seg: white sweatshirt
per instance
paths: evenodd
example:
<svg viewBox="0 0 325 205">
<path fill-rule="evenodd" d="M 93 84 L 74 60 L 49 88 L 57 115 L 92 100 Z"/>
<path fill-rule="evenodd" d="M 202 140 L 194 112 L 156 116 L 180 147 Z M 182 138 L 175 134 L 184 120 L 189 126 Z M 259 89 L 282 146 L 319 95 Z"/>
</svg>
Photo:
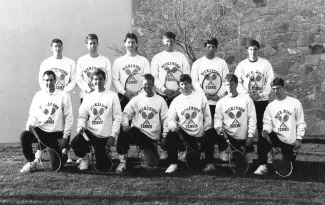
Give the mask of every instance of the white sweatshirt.
<svg viewBox="0 0 325 205">
<path fill-rule="evenodd" d="M 105 91 L 99 92 L 96 90 L 86 95 L 79 109 L 78 126 L 84 127 L 97 137 L 102 138 L 111 136 L 116 138 L 119 132 L 122 120 L 122 116 L 120 104 L 119 99 L 116 93 L 112 91 L 106 89 Z"/>
<path fill-rule="evenodd" d="M 211 73 L 211 72 L 219 74 L 222 80 L 222 85 L 217 94 L 220 97 L 224 96 L 225 91 L 226 91 L 224 87 L 225 80 L 225 76 L 229 73 L 229 70 L 226 61 L 218 57 L 212 58 L 214 59 L 209 59 L 204 56 L 194 62 L 192 66 L 191 74 L 192 82 L 194 89 L 198 92 L 205 94 L 205 93 L 201 86 L 206 74 Z M 209 105 L 216 105 L 217 101 L 212 101 L 214 100 L 208 99 Z"/>
<path fill-rule="evenodd" d="M 124 86 L 126 81 L 129 76 L 126 72 L 127 70 L 131 72 L 131 74 L 135 70 L 142 75 L 149 73 L 150 73 L 150 68 L 149 61 L 144 57 L 139 55 L 133 56 L 125 55 L 116 59 L 113 65 L 112 73 L 113 77 L 113 83 L 118 92 L 124 95 L 125 91 L 125 86 Z"/>
<path fill-rule="evenodd" d="M 72 91 L 76 86 L 76 66 L 75 62 L 71 59 L 63 56 L 62 59 L 57 59 L 53 56 L 46 59 L 41 63 L 39 73 L 39 78 L 38 78 L 41 89 L 44 89 L 43 76 L 44 72 L 49 70 L 53 71 L 56 75 L 56 82 L 55 89 L 58 90 L 64 91 L 68 93 Z"/>
<path fill-rule="evenodd" d="M 154 140 L 159 140 L 161 136 L 161 130 L 163 126 L 163 133 L 168 133 L 167 118 L 168 107 L 164 99 L 160 95 L 155 94 L 151 97 L 147 97 L 144 92 L 143 94 L 138 95 L 131 99 L 124 109 L 123 114 L 123 125 L 126 126 L 132 118 L 132 126 L 136 127 L 142 132 L 149 137 Z"/>
<path fill-rule="evenodd" d="M 210 110 L 206 97 L 200 93 L 196 92 L 192 92 L 190 95 L 186 96 L 183 94 L 181 94 L 174 99 L 171 104 L 169 109 L 168 116 L 168 128 L 170 129 L 178 125 L 181 128 L 189 135 L 195 137 L 202 137 L 206 131 L 212 127 L 212 122 Z"/>
<path fill-rule="evenodd" d="M 256 113 L 254 104 L 252 100 L 248 95 L 244 94 L 240 94 L 235 97 L 226 96 L 218 101 L 216 105 L 214 120 L 214 127 L 216 128 L 223 127 L 227 133 L 232 137 L 236 139 L 243 139 L 241 140 L 247 139 L 247 137 L 253 138 L 256 130 Z"/>
<path fill-rule="evenodd" d="M 248 93 L 249 91 L 249 84 L 250 80 L 252 77 L 256 78 L 256 76 L 260 76 L 264 78 L 265 80 L 265 89 L 264 87 L 262 83 L 258 83 L 255 85 L 258 85 L 259 89 L 264 89 L 258 92 L 261 97 L 261 98 L 256 101 L 264 101 L 268 100 L 268 96 L 271 90 L 271 86 L 270 85 L 274 78 L 274 73 L 271 65 L 268 60 L 258 57 L 258 60 L 255 62 L 251 62 L 247 59 L 244 60 L 239 63 L 236 68 L 234 73 L 238 78 L 238 92 L 243 93 Z M 262 82 L 264 80 L 262 80 L 258 82 Z"/>
<path fill-rule="evenodd" d="M 176 51 L 171 52 L 163 51 L 154 56 L 151 63 L 151 74 L 156 78 L 155 81 L 155 88 L 158 93 L 162 95 L 166 95 L 163 93 L 165 90 L 165 82 L 168 68 L 169 69 L 171 70 L 174 66 L 184 74 L 190 74 L 190 65 L 185 55 L 180 52 Z"/>
<path fill-rule="evenodd" d="M 112 81 L 111 66 L 109 59 L 101 55 L 97 57 L 91 57 L 90 54 L 86 54 L 78 59 L 77 64 L 76 73 L 76 77 L 77 83 L 81 90 L 80 95 L 81 99 L 82 98 L 86 95 L 85 94 L 90 92 L 94 87 L 91 82 L 91 76 L 92 72 L 97 69 L 102 69 L 105 73 L 106 71 L 106 83 L 105 87 L 106 89 L 110 89 Z"/>
<path fill-rule="evenodd" d="M 29 120 L 34 121 L 32 120 L 40 121 L 39 128 L 46 132 L 63 132 L 64 133 L 63 137 L 67 139 L 71 133 L 73 122 L 73 115 L 72 110 L 71 99 L 67 93 L 56 89 L 53 93 L 49 93 L 45 90 L 39 90 L 35 95 L 31 104 L 29 112 Z M 29 122 L 27 122 L 26 129 L 28 129 Z"/>
<path fill-rule="evenodd" d="M 270 103 L 267 107 L 264 113 L 263 122 L 263 128 L 268 134 L 272 131 L 276 133 L 279 139 L 283 142 L 287 144 L 294 144 L 297 138 L 301 140 L 305 133 L 306 125 L 304 120 L 304 116 L 303 109 L 301 103 L 297 99 L 287 96 L 284 100 L 278 101 L 280 100 L 275 100 Z"/>
</svg>

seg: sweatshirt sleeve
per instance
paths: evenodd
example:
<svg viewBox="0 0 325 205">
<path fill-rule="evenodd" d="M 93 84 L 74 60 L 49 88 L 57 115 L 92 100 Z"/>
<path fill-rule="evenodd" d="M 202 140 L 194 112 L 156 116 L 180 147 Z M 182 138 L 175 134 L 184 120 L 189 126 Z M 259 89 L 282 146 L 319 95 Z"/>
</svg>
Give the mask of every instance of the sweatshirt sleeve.
<svg viewBox="0 0 325 205">
<path fill-rule="evenodd" d="M 266 82 L 265 87 L 262 93 L 260 94 L 261 98 L 267 97 L 271 91 L 271 82 L 272 82 L 274 78 L 274 73 L 271 65 L 267 60 L 265 67 L 266 72 L 265 73 L 265 81 L 266 79 L 265 84 Z"/>
<path fill-rule="evenodd" d="M 297 139 L 302 140 L 303 135 L 304 137 L 306 126 L 306 124 L 304 120 L 304 114 L 302 106 L 300 102 L 298 102 L 296 106 L 295 113 L 296 122 L 297 130 Z"/>
<path fill-rule="evenodd" d="M 79 86 L 81 90 L 87 93 L 88 93 L 92 90 L 91 89 L 85 80 L 83 76 L 83 70 L 81 65 L 80 58 L 79 58 L 77 62 L 76 75 L 76 82 L 78 86 Z"/>
<path fill-rule="evenodd" d="M 271 113 L 270 110 L 270 106 L 267 106 L 263 116 L 263 131 L 264 129 L 267 133 L 271 133 L 272 131 L 273 126 Z"/>
<path fill-rule="evenodd" d="M 150 74 L 151 73 L 150 68 L 150 64 L 148 60 L 144 57 L 143 56 L 144 60 L 144 70 L 143 75 L 146 74 Z"/>
<path fill-rule="evenodd" d="M 113 103 L 112 109 L 113 107 L 112 115 L 113 113 L 113 120 L 111 136 L 117 138 L 118 135 L 120 130 L 120 126 L 122 122 L 122 115 L 120 103 L 118 98 L 116 94 L 114 93 L 112 104 Z"/>
<path fill-rule="evenodd" d="M 224 60 L 224 65 L 222 71 L 221 78 L 222 76 L 222 84 L 220 90 L 218 91 L 218 95 L 219 97 L 223 97 L 225 95 L 226 91 L 225 87 L 226 79 L 225 79 L 227 74 L 229 74 L 229 71 L 227 63 Z"/>
<path fill-rule="evenodd" d="M 64 108 L 63 112 L 64 122 L 64 129 L 63 134 L 64 132 L 63 138 L 68 139 L 68 138 L 71 134 L 73 123 L 73 113 L 72 109 L 71 98 L 67 95 L 69 94 L 63 93 L 65 94 L 64 101 Z"/>
<path fill-rule="evenodd" d="M 158 54 L 154 56 L 151 63 L 151 73 L 155 78 L 155 83 L 154 81 L 155 87 L 155 88 L 161 91 L 162 92 L 164 92 L 166 89 L 161 81 L 160 82 L 159 75 L 159 65 L 158 58 L 159 60 L 158 55 L 160 54 Z"/>
<path fill-rule="evenodd" d="M 128 126 L 129 124 L 129 119 L 130 121 L 135 114 L 136 105 L 134 104 L 136 104 L 136 100 L 138 96 L 136 97 L 131 99 L 127 105 L 125 107 L 123 111 L 123 116 L 122 125 L 124 126 Z"/>
<path fill-rule="evenodd" d="M 120 81 L 120 72 L 119 59 L 116 59 L 113 65 L 112 72 L 112 81 L 114 85 L 118 92 L 124 95 L 125 92 L 124 87 Z"/>
<path fill-rule="evenodd" d="M 200 85 L 199 78 L 199 68 L 200 62 L 198 59 L 197 61 L 193 63 L 191 73 L 192 83 L 195 90 L 196 91 L 200 93 L 203 93 L 204 95 L 204 92 Z"/>
<path fill-rule="evenodd" d="M 105 67 L 107 75 L 106 77 L 107 79 L 106 78 L 106 83 L 105 87 L 109 90 L 111 88 L 112 80 L 112 70 L 110 61 L 106 58 L 106 69 Z"/>
<path fill-rule="evenodd" d="M 86 128 L 86 123 L 89 117 L 88 106 L 89 108 L 89 98 L 87 94 L 84 98 L 83 102 L 82 103 L 79 108 L 79 113 L 77 121 L 77 126 L 80 127 Z"/>
<path fill-rule="evenodd" d="M 181 53 L 182 57 L 182 63 L 183 69 L 182 67 L 183 71 L 182 70 L 183 74 L 187 74 L 190 75 L 191 73 L 190 65 L 185 55 Z"/>
<path fill-rule="evenodd" d="M 202 96 L 203 105 L 202 109 L 203 113 L 203 123 L 204 129 L 205 131 L 211 128 L 212 124 L 212 121 L 210 109 L 208 102 L 205 96 Z"/>
<path fill-rule="evenodd" d="M 42 116 L 41 109 L 39 109 L 39 105 L 40 99 L 38 98 L 38 94 L 37 92 L 33 98 L 31 105 L 30 104 L 29 115 L 28 120 L 26 124 L 26 130 L 29 130 L 29 126 L 31 122 L 36 121 L 42 121 L 42 119 L 40 119 L 40 116 Z"/>
<path fill-rule="evenodd" d="M 71 60 L 70 64 L 71 68 L 70 77 L 70 81 L 64 89 L 64 92 L 68 93 L 70 92 L 77 86 L 76 81 L 76 66 L 75 62 Z"/>
<path fill-rule="evenodd" d="M 160 114 L 162 116 L 160 116 L 162 123 L 163 129 L 163 133 L 168 133 L 169 129 L 168 128 L 167 122 L 168 112 L 168 107 L 166 101 L 163 99 L 161 99 L 162 104 L 161 108 L 162 107 Z"/>
<path fill-rule="evenodd" d="M 248 110 L 247 115 L 248 113 L 248 137 L 253 138 L 256 131 L 256 122 L 257 124 L 256 112 L 254 104 L 251 98 L 247 96 Z"/>
<path fill-rule="evenodd" d="M 175 99 L 171 104 L 168 111 L 168 116 L 167 121 L 168 129 L 170 130 L 175 127 L 177 127 L 177 123 L 178 119 L 176 108 L 175 105 L 176 107 Z"/>
<path fill-rule="evenodd" d="M 237 89 L 238 93 L 246 94 L 249 92 L 245 89 L 244 84 L 244 76 L 242 70 L 241 63 L 239 63 L 236 68 L 234 72 L 235 76 L 236 75 L 238 79 L 238 85 Z"/>
<path fill-rule="evenodd" d="M 223 125 L 223 117 L 222 113 L 221 106 L 223 99 L 222 99 L 218 101 L 215 108 L 214 122 L 214 126 L 215 130 L 217 128 L 221 128 Z"/>
</svg>

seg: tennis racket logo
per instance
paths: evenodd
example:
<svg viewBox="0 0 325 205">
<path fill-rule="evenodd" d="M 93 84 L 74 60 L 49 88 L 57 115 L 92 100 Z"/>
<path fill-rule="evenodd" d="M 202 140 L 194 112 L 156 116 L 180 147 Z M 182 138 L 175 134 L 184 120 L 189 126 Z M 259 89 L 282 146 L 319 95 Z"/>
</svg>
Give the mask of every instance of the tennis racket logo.
<svg viewBox="0 0 325 205">
<path fill-rule="evenodd" d="M 197 116 L 198 112 L 197 114 L 197 111 L 193 111 L 191 114 L 191 116 L 189 113 L 185 113 L 185 116 L 186 120 L 189 120 L 188 125 L 187 123 L 186 128 L 194 128 L 198 127 L 196 123 L 193 121 Z"/>
<path fill-rule="evenodd" d="M 278 116 L 277 118 L 281 123 L 280 128 L 279 126 L 278 131 L 289 131 L 289 129 L 287 125 L 285 124 L 289 119 L 289 115 L 285 114 L 282 119 L 282 116 Z"/>
<path fill-rule="evenodd" d="M 166 67 L 167 74 L 166 81 L 173 81 L 177 82 L 178 81 L 176 77 L 173 75 L 179 70 L 175 67 L 174 66 L 171 70 L 169 67 Z"/>
<path fill-rule="evenodd" d="M 95 117 L 95 118 L 92 122 L 92 124 L 103 124 L 103 121 L 100 116 L 101 116 L 103 115 L 105 110 L 104 109 L 102 106 L 99 110 L 95 107 L 94 107 L 92 111 L 92 112 Z"/>
<path fill-rule="evenodd" d="M 251 76 L 250 75 L 249 88 L 249 92 L 252 93 L 258 93 L 256 94 L 262 93 L 266 85 L 265 78 L 264 74 L 260 73 L 261 72 L 256 72 L 256 73 Z"/>
<path fill-rule="evenodd" d="M 241 125 L 239 121 L 237 120 L 241 117 L 242 113 L 239 109 L 236 113 L 235 115 L 233 112 L 229 112 L 228 114 L 229 118 L 233 119 L 233 121 L 231 125 L 229 126 L 232 128 L 236 128 L 241 127 Z"/>
<path fill-rule="evenodd" d="M 141 128 L 152 128 L 152 126 L 149 121 L 150 120 L 154 117 L 155 113 L 154 115 L 154 112 L 150 112 L 147 116 L 147 113 L 143 111 L 141 114 L 142 118 L 146 121 L 143 122 L 143 124 L 141 124 Z"/>
<path fill-rule="evenodd" d="M 42 111 L 45 115 L 49 116 L 48 118 L 45 122 L 45 123 L 50 124 L 54 124 L 54 121 L 50 116 L 52 116 L 56 111 L 57 110 L 53 107 L 44 107 L 46 108 L 42 109 Z"/>
<path fill-rule="evenodd" d="M 57 79 L 56 81 L 55 88 L 59 90 L 63 90 L 65 86 L 64 84 L 65 76 L 62 72 L 59 76 L 59 74 L 56 74 L 56 79 Z"/>
<path fill-rule="evenodd" d="M 139 72 L 137 71 L 139 70 L 135 69 L 131 72 L 129 69 L 126 69 L 125 71 L 128 76 L 129 74 L 129 76 L 126 82 L 128 84 L 137 84 L 141 83 L 133 76 L 135 75 Z"/>
<path fill-rule="evenodd" d="M 179 89 L 178 81 L 179 77 L 182 73 L 181 71 L 176 68 L 178 67 L 174 67 L 171 69 L 168 67 L 165 68 L 165 69 L 167 73 L 165 81 L 165 86 L 166 88 L 171 90 L 176 91 Z"/>
<path fill-rule="evenodd" d="M 215 95 L 213 94 L 216 94 L 218 92 L 221 86 L 222 82 L 222 80 L 219 74 L 217 73 L 209 73 L 205 74 L 201 87 L 205 92 L 206 93 Z"/>
</svg>

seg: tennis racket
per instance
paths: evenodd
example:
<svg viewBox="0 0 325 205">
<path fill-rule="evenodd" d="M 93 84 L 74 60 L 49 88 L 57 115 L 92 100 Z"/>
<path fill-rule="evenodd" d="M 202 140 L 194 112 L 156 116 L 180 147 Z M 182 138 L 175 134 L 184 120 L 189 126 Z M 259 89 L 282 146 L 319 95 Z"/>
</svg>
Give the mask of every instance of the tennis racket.
<svg viewBox="0 0 325 205">
<path fill-rule="evenodd" d="M 272 142 L 268 134 L 267 133 L 265 138 L 272 147 L 272 148 L 271 152 L 273 161 L 272 160 L 272 165 L 274 169 L 276 174 L 281 177 L 287 177 L 291 175 L 294 167 L 291 161 L 288 156 L 281 151 L 282 150 L 277 147 L 273 146 Z M 297 154 L 297 151 L 295 149 L 293 150 L 295 155 Z"/>
<path fill-rule="evenodd" d="M 222 79 L 220 75 L 218 73 L 210 72 L 205 75 L 203 80 L 201 84 L 201 86 L 205 93 L 209 94 L 210 95 L 215 95 L 220 90 L 222 83 Z"/>
<path fill-rule="evenodd" d="M 222 133 L 228 145 L 228 149 L 229 148 L 232 150 L 228 152 L 229 158 L 229 164 L 232 171 L 236 174 L 244 174 L 248 171 L 249 167 L 249 164 L 247 159 L 244 153 L 239 150 L 234 146 L 231 143 L 225 131 L 224 129 Z M 243 148 L 243 149 L 245 153 L 245 145 Z"/>
<path fill-rule="evenodd" d="M 266 80 L 264 75 L 259 73 L 255 73 L 255 74 L 251 76 L 249 81 L 248 88 L 250 94 L 259 94 L 263 92 L 265 87 L 266 87 Z"/>
<path fill-rule="evenodd" d="M 45 145 L 40 139 L 33 126 L 29 126 L 29 131 L 32 132 L 32 133 L 37 140 L 38 141 L 39 149 L 41 150 L 41 154 L 40 163 L 42 167 L 45 171 L 55 172 L 59 170 L 61 166 L 61 159 L 59 153 L 53 149 Z M 57 162 L 53 165 L 51 162 L 53 162 L 53 161 Z"/>
<path fill-rule="evenodd" d="M 91 153 L 91 162 L 94 169 L 98 172 L 103 173 L 107 173 L 111 171 L 113 167 L 113 162 L 109 152 L 110 152 L 110 147 L 105 146 L 105 158 L 102 158 L 98 160 L 96 160 L 96 156 L 94 147 L 88 142 L 90 141 L 89 139 L 85 132 L 82 133 L 82 134 L 84 138 L 88 143 L 89 145 L 89 149 Z"/>
<path fill-rule="evenodd" d="M 202 164 L 203 157 L 199 151 L 197 150 L 199 149 L 195 149 L 188 145 L 188 144 L 184 139 L 180 131 L 178 129 L 176 132 L 179 138 L 183 144 L 185 148 L 186 151 L 185 162 L 190 170 L 193 172 L 197 172 L 201 170 L 203 167 L 203 162 Z"/>
<path fill-rule="evenodd" d="M 167 73 L 165 80 L 165 87 L 170 90 L 175 91 L 179 90 L 179 78 L 183 73 L 175 67 L 171 68 L 173 69 L 167 68 L 166 67 Z"/>
<path fill-rule="evenodd" d="M 129 91 L 132 95 L 137 95 L 142 89 L 142 78 L 143 78 L 141 74 L 140 73 L 139 74 L 137 69 L 133 70 L 133 72 L 131 72 L 128 68 L 125 72 L 129 75 L 125 82 L 125 83 L 124 87 L 125 91 Z M 121 97 L 121 101 L 123 101 L 125 97 L 124 95 L 122 99 Z"/>
</svg>

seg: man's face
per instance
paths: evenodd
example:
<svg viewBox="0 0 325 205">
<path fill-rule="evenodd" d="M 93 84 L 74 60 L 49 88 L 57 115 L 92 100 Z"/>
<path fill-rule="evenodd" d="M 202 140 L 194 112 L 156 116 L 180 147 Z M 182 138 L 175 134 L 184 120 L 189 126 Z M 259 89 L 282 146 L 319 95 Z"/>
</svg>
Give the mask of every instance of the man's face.
<svg viewBox="0 0 325 205">
<path fill-rule="evenodd" d="M 174 48 L 175 44 L 175 40 L 171 38 L 164 37 L 163 40 L 163 44 L 165 45 L 166 49 L 172 51 Z"/>
<path fill-rule="evenodd" d="M 192 89 L 192 84 L 186 81 L 182 82 L 179 82 L 180 89 L 182 93 L 190 93 Z"/>
<path fill-rule="evenodd" d="M 86 46 L 90 52 L 97 52 L 98 44 L 97 40 L 95 39 L 90 39 L 89 41 L 88 39 Z"/>
<path fill-rule="evenodd" d="M 56 55 L 62 54 L 63 46 L 62 44 L 58 42 L 59 43 L 52 43 L 51 50 L 54 54 L 58 54 Z"/>
<path fill-rule="evenodd" d="M 247 50 L 248 52 L 249 57 L 250 59 L 254 59 L 257 58 L 258 54 L 258 48 L 255 46 L 249 46 Z"/>
<path fill-rule="evenodd" d="M 226 81 L 225 86 L 228 93 L 235 93 L 237 89 L 238 84 L 232 81 L 228 82 L 230 81 Z"/>
<path fill-rule="evenodd" d="M 153 92 L 154 82 L 153 84 L 152 80 L 143 79 L 142 83 L 144 91 L 148 94 L 151 94 Z"/>
<path fill-rule="evenodd" d="M 212 55 L 216 53 L 217 49 L 217 47 L 213 44 L 207 44 L 205 48 L 206 50 L 206 54 L 208 55 Z"/>
<path fill-rule="evenodd" d="M 274 86 L 272 86 L 272 90 L 275 94 L 277 99 L 278 98 L 282 98 L 282 97 L 284 94 L 285 93 L 283 87 L 282 87 L 278 85 Z"/>
<path fill-rule="evenodd" d="M 131 38 L 127 38 L 124 44 L 126 48 L 129 52 L 135 52 L 136 50 L 137 45 L 136 40 Z"/>
<path fill-rule="evenodd" d="M 49 75 L 44 75 L 43 78 L 43 82 L 45 83 L 46 89 L 50 91 L 54 91 L 55 90 L 55 86 L 56 80 L 55 80 L 53 75 L 51 74 Z"/>
<path fill-rule="evenodd" d="M 102 74 L 98 74 L 100 75 L 94 75 L 93 78 L 92 82 L 94 85 L 96 89 L 100 90 L 104 89 L 105 83 L 104 76 L 103 78 Z"/>
</svg>

